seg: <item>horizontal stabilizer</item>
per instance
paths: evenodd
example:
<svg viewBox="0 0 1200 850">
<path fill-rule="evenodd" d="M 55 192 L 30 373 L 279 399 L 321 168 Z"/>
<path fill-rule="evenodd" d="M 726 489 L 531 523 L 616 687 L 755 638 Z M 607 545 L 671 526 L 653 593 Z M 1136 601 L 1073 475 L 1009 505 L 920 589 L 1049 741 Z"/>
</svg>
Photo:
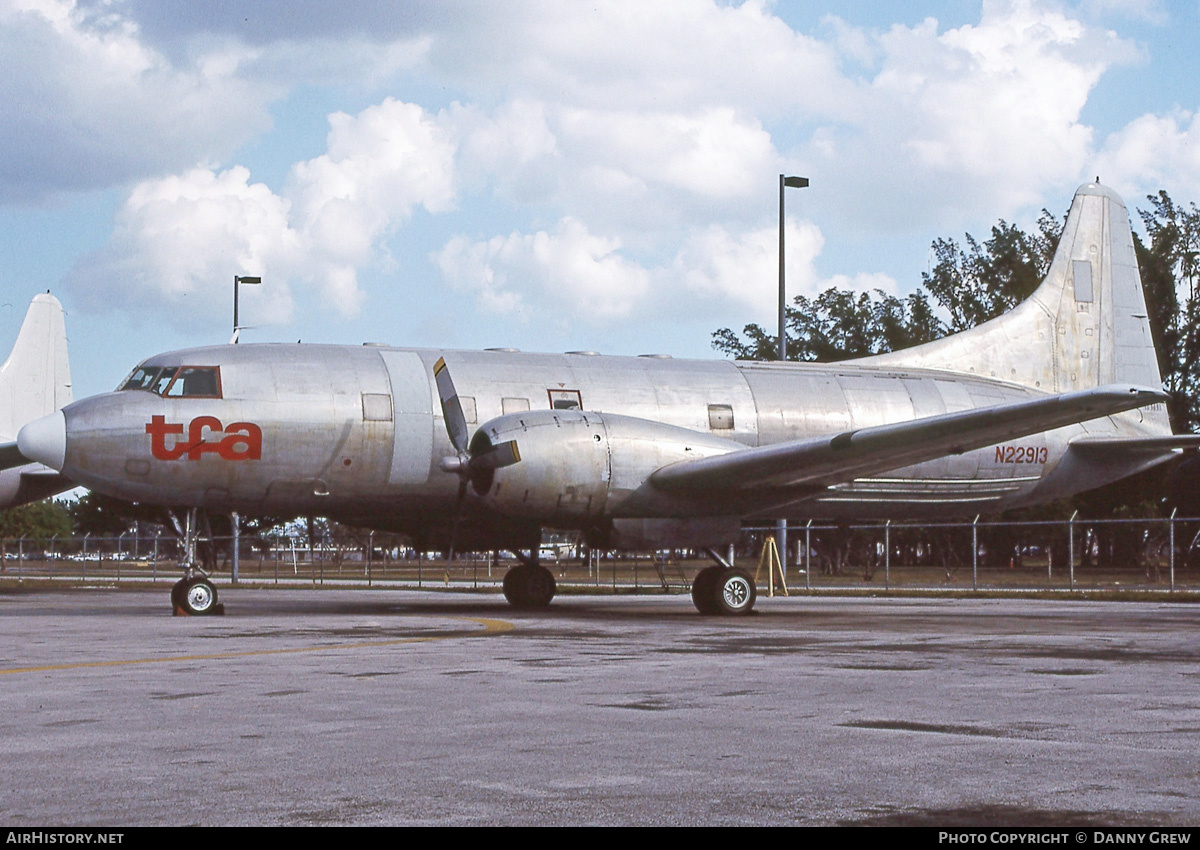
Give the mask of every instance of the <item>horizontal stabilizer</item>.
<svg viewBox="0 0 1200 850">
<path fill-rule="evenodd" d="M 683 495 L 756 488 L 783 489 L 824 487 L 954 454 L 959 454 L 998 443 L 1164 401 L 1167 396 L 1159 390 L 1126 385 L 1101 387 L 912 420 L 679 462 L 659 469 L 649 479 L 655 489 Z"/>
</svg>

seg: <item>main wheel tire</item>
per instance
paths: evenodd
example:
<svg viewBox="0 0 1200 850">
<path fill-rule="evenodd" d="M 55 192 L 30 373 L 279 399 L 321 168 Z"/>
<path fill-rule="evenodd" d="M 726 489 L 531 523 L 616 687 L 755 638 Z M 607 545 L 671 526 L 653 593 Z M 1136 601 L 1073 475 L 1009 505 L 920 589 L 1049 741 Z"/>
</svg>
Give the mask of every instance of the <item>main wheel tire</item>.
<svg viewBox="0 0 1200 850">
<path fill-rule="evenodd" d="M 693 580 L 691 593 L 693 604 L 701 615 L 714 615 L 720 613 L 716 603 L 716 583 L 723 567 L 712 565 L 701 570 Z"/>
<path fill-rule="evenodd" d="M 182 608 L 190 615 L 203 615 L 214 613 L 217 605 L 217 591 L 214 585 L 203 577 L 196 577 L 186 582 L 182 597 Z"/>
<path fill-rule="evenodd" d="M 503 589 L 505 597 L 510 604 L 519 609 L 538 609 L 548 607 L 556 592 L 556 583 L 553 575 L 546 567 L 521 564 L 510 568 L 503 580 Z"/>
<path fill-rule="evenodd" d="M 556 582 L 551 571 L 545 567 L 538 565 L 528 568 L 528 574 L 525 581 L 525 607 L 533 609 L 539 609 L 548 607 L 556 593 Z"/>
<path fill-rule="evenodd" d="M 745 570 L 735 569 L 722 570 L 714 584 L 713 601 L 719 613 L 727 615 L 746 615 L 752 610 L 756 599 L 756 587 L 753 579 Z"/>
<path fill-rule="evenodd" d="M 521 564 L 509 568 L 504 577 L 502 585 L 505 598 L 514 607 L 523 607 L 523 601 L 525 597 L 529 568 L 525 565 Z"/>
</svg>

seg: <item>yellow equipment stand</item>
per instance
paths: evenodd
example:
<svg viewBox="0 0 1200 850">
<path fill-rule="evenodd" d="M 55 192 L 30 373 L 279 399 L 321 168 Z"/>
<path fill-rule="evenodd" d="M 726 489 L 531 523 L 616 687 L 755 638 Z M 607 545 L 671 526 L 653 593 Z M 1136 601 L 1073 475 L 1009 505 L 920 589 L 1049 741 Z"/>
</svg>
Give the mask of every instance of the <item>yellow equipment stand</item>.
<svg viewBox="0 0 1200 850">
<path fill-rule="evenodd" d="M 759 575 L 765 565 L 768 571 L 768 596 L 773 598 L 775 591 L 775 575 L 778 571 L 779 583 L 783 596 L 789 596 L 780 556 L 774 535 L 770 535 L 765 538 L 763 548 L 755 575 L 755 584 L 759 584 Z"/>
</svg>

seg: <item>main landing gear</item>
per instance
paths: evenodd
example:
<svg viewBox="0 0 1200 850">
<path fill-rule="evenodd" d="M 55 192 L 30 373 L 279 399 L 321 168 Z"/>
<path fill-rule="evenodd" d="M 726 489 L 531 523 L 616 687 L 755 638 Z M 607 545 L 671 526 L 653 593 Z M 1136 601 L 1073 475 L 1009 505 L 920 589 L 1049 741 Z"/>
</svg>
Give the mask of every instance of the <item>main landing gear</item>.
<svg viewBox="0 0 1200 850">
<path fill-rule="evenodd" d="M 184 577 L 173 586 L 171 592 L 172 609 L 175 616 L 224 615 L 224 605 L 218 601 L 217 590 L 204 571 L 198 566 L 196 556 L 196 544 L 199 533 L 198 522 L 198 509 L 190 508 L 187 513 L 183 533 L 185 554 L 183 563 Z"/>
<path fill-rule="evenodd" d="M 556 582 L 551 571 L 539 563 L 538 550 L 532 549 L 528 558 L 520 553 L 516 553 L 521 563 L 508 569 L 503 580 L 503 590 L 506 600 L 517 609 L 542 609 L 548 607 L 556 592 Z"/>
<path fill-rule="evenodd" d="M 752 576 L 744 570 L 733 567 L 711 549 L 705 549 L 706 553 L 717 563 L 701 570 L 694 579 L 692 586 L 692 600 L 699 613 L 706 615 L 745 615 L 751 612 L 756 600 L 756 587 Z"/>
</svg>

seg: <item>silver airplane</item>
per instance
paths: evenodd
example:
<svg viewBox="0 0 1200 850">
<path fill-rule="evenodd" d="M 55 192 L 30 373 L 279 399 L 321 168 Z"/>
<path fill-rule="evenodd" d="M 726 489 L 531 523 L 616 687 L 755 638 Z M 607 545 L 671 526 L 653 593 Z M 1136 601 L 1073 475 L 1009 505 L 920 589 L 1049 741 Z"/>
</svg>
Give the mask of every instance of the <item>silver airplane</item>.
<svg viewBox="0 0 1200 850">
<path fill-rule="evenodd" d="M 76 486 L 59 472 L 21 456 L 15 447 L 15 439 L 22 426 L 62 408 L 73 400 L 63 308 L 54 296 L 46 292 L 32 299 L 9 357 L 0 368 L 0 445 L 0 509 L 10 508 L 57 494 Z"/>
<path fill-rule="evenodd" d="M 518 607 L 544 607 L 555 594 L 554 576 L 537 561 L 543 528 L 576 529 L 590 545 L 605 548 L 705 548 L 715 563 L 698 574 L 691 595 L 701 613 L 746 614 L 755 603 L 754 579 L 719 556 L 747 520 L 940 517 L 995 511 L 1062 498 L 1153 467 L 1200 438 L 1171 435 L 1125 206 L 1111 189 L 1088 183 L 1076 193 L 1052 267 L 1035 294 L 1007 314 L 966 332 L 909 350 L 834 364 L 676 360 L 665 356 L 613 357 L 584 352 L 529 354 L 513 350 L 433 351 L 378 345 L 227 344 L 148 357 L 114 392 L 81 400 L 20 429 L 14 450 L 96 491 L 140 503 L 231 512 L 327 516 L 337 521 L 410 534 L 419 548 L 504 549 L 529 553 L 504 576 L 504 595 Z M 190 564 L 171 597 L 185 612 L 202 613 L 216 606 L 216 588 Z"/>
</svg>

